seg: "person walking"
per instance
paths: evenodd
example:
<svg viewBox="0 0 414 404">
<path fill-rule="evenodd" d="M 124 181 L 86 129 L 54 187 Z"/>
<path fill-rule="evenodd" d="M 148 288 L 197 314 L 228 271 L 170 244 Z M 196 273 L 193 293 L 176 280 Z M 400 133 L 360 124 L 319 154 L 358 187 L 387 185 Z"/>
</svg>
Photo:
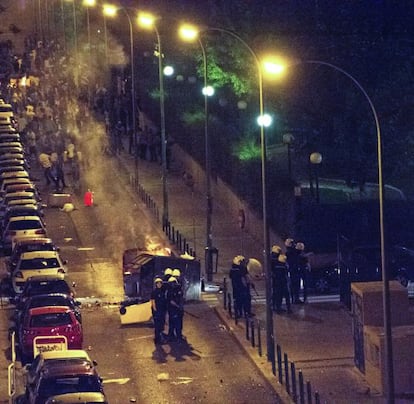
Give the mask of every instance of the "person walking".
<svg viewBox="0 0 414 404">
<path fill-rule="evenodd" d="M 287 263 L 287 256 L 284 254 L 279 254 L 276 262 L 272 262 L 272 271 L 273 293 L 273 300 L 274 304 L 273 309 L 278 314 L 286 312 L 291 313 L 291 298 L 289 288 L 289 273 Z M 286 309 L 282 309 L 283 299 L 285 299 Z"/>
<path fill-rule="evenodd" d="M 176 341 L 180 342 L 185 340 L 182 334 L 184 310 L 183 306 L 184 304 L 183 293 L 178 281 L 175 277 L 171 276 L 168 281 L 167 299 L 168 305 L 168 314 L 169 322 L 168 337 L 169 341 Z"/>
<path fill-rule="evenodd" d="M 297 251 L 298 257 L 298 267 L 299 281 L 302 282 L 303 290 L 303 303 L 306 303 L 307 299 L 308 289 L 308 279 L 310 270 L 309 261 L 307 256 L 305 252 L 305 245 L 301 242 L 297 242 L 295 247 Z"/>
<path fill-rule="evenodd" d="M 39 158 L 39 162 L 44 172 L 44 176 L 46 181 L 46 186 L 50 185 L 51 181 L 51 176 L 50 172 L 52 164 L 51 159 L 49 154 L 45 153 L 40 153 Z"/>
<path fill-rule="evenodd" d="M 154 344 L 162 344 L 166 342 L 163 334 L 165 325 L 167 306 L 166 288 L 164 286 L 163 281 L 160 277 L 156 277 L 154 281 L 154 288 L 151 294 L 150 300 L 151 304 L 152 315 L 154 324 Z"/>
</svg>

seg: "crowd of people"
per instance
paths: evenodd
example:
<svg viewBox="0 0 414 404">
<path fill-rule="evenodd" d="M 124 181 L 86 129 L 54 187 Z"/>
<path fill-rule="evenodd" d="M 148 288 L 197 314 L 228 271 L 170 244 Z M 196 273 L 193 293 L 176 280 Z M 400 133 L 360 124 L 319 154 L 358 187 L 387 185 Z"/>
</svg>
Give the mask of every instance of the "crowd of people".
<svg viewBox="0 0 414 404">
<path fill-rule="evenodd" d="M 272 310 L 278 314 L 285 313 L 291 313 L 291 306 L 303 304 L 307 302 L 307 291 L 308 275 L 310 268 L 307 256 L 305 252 L 305 245 L 301 242 L 296 242 L 291 238 L 287 238 L 284 243 L 285 251 L 278 245 L 273 245 L 271 252 L 271 268 Z M 253 316 L 251 303 L 252 297 L 251 290 L 255 288 L 248 270 L 248 260 L 243 256 L 239 255 L 234 257 L 229 274 L 230 279 L 232 283 L 233 303 L 234 310 L 236 318 Z M 282 307 L 284 302 L 286 308 Z"/>
</svg>

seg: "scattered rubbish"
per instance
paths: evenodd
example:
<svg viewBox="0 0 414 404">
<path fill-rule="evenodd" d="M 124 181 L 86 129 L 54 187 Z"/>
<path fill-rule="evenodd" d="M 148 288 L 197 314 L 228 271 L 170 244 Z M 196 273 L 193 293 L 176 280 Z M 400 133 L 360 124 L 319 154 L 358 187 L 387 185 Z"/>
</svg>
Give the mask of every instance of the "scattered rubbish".
<svg viewBox="0 0 414 404">
<path fill-rule="evenodd" d="M 169 380 L 169 373 L 159 373 L 157 376 L 157 380 L 160 381 L 164 381 Z"/>
</svg>

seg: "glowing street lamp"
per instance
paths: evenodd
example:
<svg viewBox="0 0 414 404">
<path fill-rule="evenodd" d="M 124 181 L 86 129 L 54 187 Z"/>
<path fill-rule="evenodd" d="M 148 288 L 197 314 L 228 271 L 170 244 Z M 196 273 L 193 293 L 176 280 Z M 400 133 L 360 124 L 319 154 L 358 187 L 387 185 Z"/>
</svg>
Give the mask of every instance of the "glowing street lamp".
<svg viewBox="0 0 414 404">
<path fill-rule="evenodd" d="M 202 52 L 203 60 L 203 66 L 204 86 L 201 93 L 204 95 L 204 124 L 205 146 L 206 199 L 206 232 L 205 265 L 205 270 L 207 277 L 207 281 L 213 281 L 213 245 L 212 224 L 213 202 L 211 192 L 211 169 L 210 146 L 210 141 L 208 129 L 208 97 L 213 96 L 214 94 L 214 88 L 208 84 L 207 69 L 207 60 L 205 48 L 199 36 L 199 32 L 195 27 L 188 25 L 182 25 L 179 30 L 179 34 L 182 39 L 188 42 L 192 42 L 197 41 Z"/>
<path fill-rule="evenodd" d="M 380 236 L 380 244 L 383 290 L 383 314 L 385 337 L 386 363 L 387 403 L 394 403 L 394 379 L 393 362 L 392 339 L 391 313 L 390 304 L 389 276 L 386 267 L 385 242 L 384 225 L 384 191 L 382 161 L 382 146 L 381 133 L 378 116 L 377 112 L 371 99 L 364 88 L 355 77 L 343 69 L 331 63 L 317 60 L 300 60 L 292 63 L 284 64 L 277 61 L 273 63 L 269 62 L 264 67 L 269 71 L 277 71 L 282 74 L 285 71 L 287 66 L 292 66 L 302 64 L 322 65 L 333 69 L 343 74 L 351 80 L 359 89 L 367 100 L 373 116 L 376 128 L 377 148 L 378 178 L 378 187 Z"/>
<path fill-rule="evenodd" d="M 137 20 L 138 24 L 145 29 L 153 29 L 156 35 L 157 40 L 158 54 L 159 91 L 160 93 L 160 115 L 161 137 L 161 147 L 162 169 L 162 178 L 163 200 L 163 207 L 162 220 L 163 228 L 169 222 L 168 201 L 167 174 L 167 142 L 165 130 L 165 95 L 164 90 L 163 67 L 162 58 L 163 58 L 160 34 L 157 28 L 155 16 L 148 13 L 140 13 Z"/>
<path fill-rule="evenodd" d="M 274 363 L 275 346 L 274 339 L 274 330 L 271 295 L 272 297 L 271 282 L 270 253 L 269 228 L 267 218 L 267 157 L 265 133 L 265 128 L 271 124 L 271 117 L 264 114 L 263 79 L 263 67 L 255 51 L 237 34 L 227 29 L 211 27 L 207 27 L 202 31 L 216 31 L 222 33 L 228 34 L 241 43 L 251 54 L 256 64 L 259 88 L 259 112 L 258 123 L 260 130 L 261 156 L 262 192 L 263 237 L 263 263 L 266 279 L 266 328 L 267 350 L 267 358 Z M 190 37 L 199 35 L 199 29 L 188 27 L 182 28 L 182 36 L 184 29 L 184 34 Z"/>
</svg>

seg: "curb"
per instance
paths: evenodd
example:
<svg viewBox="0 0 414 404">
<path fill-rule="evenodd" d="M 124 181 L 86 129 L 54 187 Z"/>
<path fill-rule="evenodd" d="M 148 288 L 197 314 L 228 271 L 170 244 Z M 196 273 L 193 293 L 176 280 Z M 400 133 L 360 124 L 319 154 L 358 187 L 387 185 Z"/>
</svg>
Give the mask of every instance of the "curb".
<svg viewBox="0 0 414 404">
<path fill-rule="evenodd" d="M 245 327 L 240 323 L 237 325 L 230 323 L 230 319 L 226 311 L 216 306 L 213 309 L 216 314 L 225 325 L 227 329 L 252 363 L 262 375 L 270 387 L 274 390 L 277 397 L 277 403 L 284 404 L 293 404 L 294 402 L 285 389 L 283 385 L 279 383 L 276 376 L 272 372 L 270 363 L 267 360 L 265 354 L 263 356 L 259 356 L 257 349 L 252 347 L 249 341 L 245 337 Z"/>
</svg>

